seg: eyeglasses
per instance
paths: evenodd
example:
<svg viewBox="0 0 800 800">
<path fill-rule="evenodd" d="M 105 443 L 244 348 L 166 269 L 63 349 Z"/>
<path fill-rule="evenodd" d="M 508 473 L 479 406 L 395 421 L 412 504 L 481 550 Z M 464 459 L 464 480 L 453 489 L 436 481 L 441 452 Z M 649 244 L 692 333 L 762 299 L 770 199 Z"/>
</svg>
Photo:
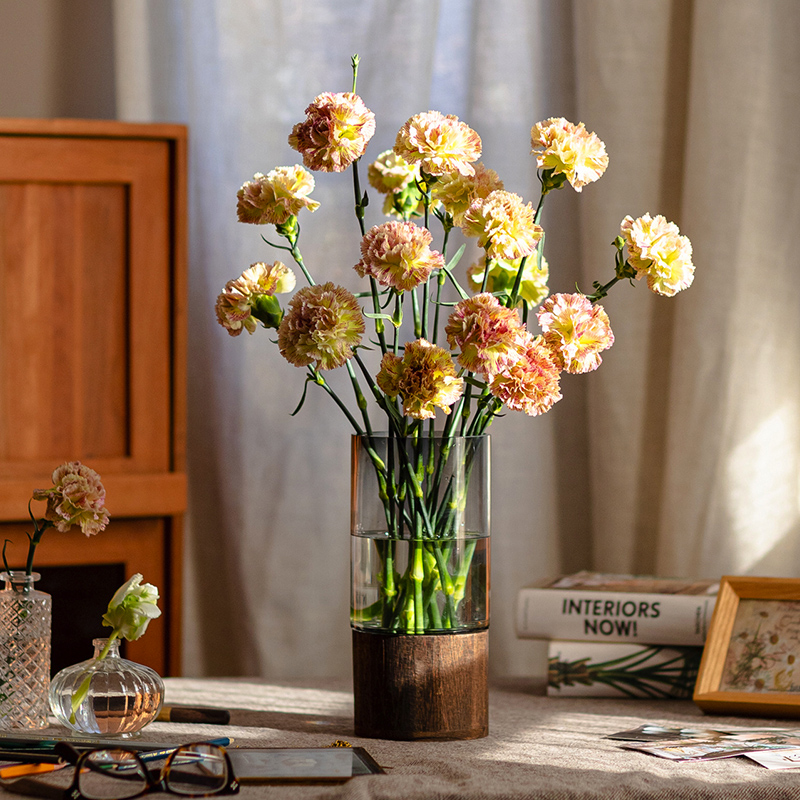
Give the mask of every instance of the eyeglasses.
<svg viewBox="0 0 800 800">
<path fill-rule="evenodd" d="M 204 797 L 212 795 L 239 793 L 239 784 L 234 774 L 230 758 L 223 746 L 204 743 L 195 743 L 182 746 L 173 751 L 161 769 L 151 770 L 145 764 L 146 756 L 124 748 L 100 749 L 79 752 L 66 743 L 59 743 L 56 747 L 57 754 L 75 765 L 72 783 L 66 790 L 32 778 L 24 778 L 4 786 L 14 792 L 47 797 L 53 800 L 130 800 L 152 792 L 163 791 L 186 797 Z"/>
</svg>

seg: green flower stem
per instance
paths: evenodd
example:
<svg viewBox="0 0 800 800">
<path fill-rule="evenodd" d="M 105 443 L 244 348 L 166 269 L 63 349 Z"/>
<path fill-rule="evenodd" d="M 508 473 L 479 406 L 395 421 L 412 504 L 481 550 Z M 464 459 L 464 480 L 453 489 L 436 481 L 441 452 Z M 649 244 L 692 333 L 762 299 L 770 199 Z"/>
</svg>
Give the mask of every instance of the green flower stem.
<svg viewBox="0 0 800 800">
<path fill-rule="evenodd" d="M 358 435 L 363 435 L 364 433 L 347 407 L 325 380 L 323 376 L 316 367 L 309 366 L 309 371 L 312 377 L 313 381 L 324 389 L 339 407 L 345 415 Z"/>
<path fill-rule="evenodd" d="M 293 243 L 290 239 L 292 257 L 303 273 L 308 283 L 312 286 L 316 285 L 314 280 L 305 266 L 303 258 L 297 245 L 295 240 Z"/>
<path fill-rule="evenodd" d="M 467 541 L 464 556 L 461 561 L 455 577 L 453 595 L 453 600 L 456 605 L 461 602 L 465 593 L 466 583 L 477 542 L 474 538 Z"/>
<path fill-rule="evenodd" d="M 34 518 L 34 531 L 33 535 L 28 534 L 29 542 L 29 546 L 25 570 L 27 575 L 31 575 L 33 568 L 33 561 L 36 548 L 40 542 L 43 534 L 49 527 L 53 527 L 53 523 L 47 520 L 42 519 L 37 522 Z"/>
<path fill-rule="evenodd" d="M 443 270 L 439 270 L 437 274 L 437 287 L 434 312 L 434 319 L 432 336 L 431 341 L 433 344 L 437 344 L 440 321 L 441 296 L 442 288 L 446 279 L 446 275 Z"/>
<path fill-rule="evenodd" d="M 92 675 L 91 670 L 92 665 L 105 658 L 110 650 L 111 644 L 119 637 L 119 632 L 115 628 L 112 632 L 100 653 L 85 670 L 86 674 L 78 689 L 71 697 L 71 711 L 69 719 L 71 724 L 75 724 L 75 719 L 77 710 L 86 697 L 90 688 Z"/>
<path fill-rule="evenodd" d="M 425 576 L 422 541 L 415 540 L 413 544 L 413 568 L 411 574 L 414 586 L 414 632 L 418 634 L 425 633 L 423 593 L 423 581 Z"/>
<path fill-rule="evenodd" d="M 506 304 L 508 308 L 515 308 L 518 301 L 520 288 L 523 274 L 527 260 L 527 256 L 524 256 L 520 261 L 519 267 L 517 271 L 514 283 Z"/>
<path fill-rule="evenodd" d="M 418 299 L 416 290 L 412 289 L 411 292 L 413 317 L 414 323 L 414 334 L 416 339 L 423 337 L 423 328 L 420 313 L 419 301 Z"/>
</svg>

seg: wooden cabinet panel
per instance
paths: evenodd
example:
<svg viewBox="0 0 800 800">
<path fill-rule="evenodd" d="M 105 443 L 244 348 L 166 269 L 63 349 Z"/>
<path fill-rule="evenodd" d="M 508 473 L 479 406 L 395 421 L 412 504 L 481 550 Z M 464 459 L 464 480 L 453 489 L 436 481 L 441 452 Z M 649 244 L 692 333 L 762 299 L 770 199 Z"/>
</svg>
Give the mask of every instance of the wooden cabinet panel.
<svg viewBox="0 0 800 800">
<path fill-rule="evenodd" d="M 122 563 L 129 574 L 139 571 L 160 587 L 166 603 L 164 616 L 140 643 L 131 643 L 129 653 L 163 673 L 179 674 L 181 522 L 186 503 L 185 448 L 185 343 L 186 129 L 175 125 L 139 125 L 101 121 L 0 119 L 0 518 L 17 548 L 23 547 L 27 503 L 33 489 L 49 486 L 51 470 L 65 460 L 79 460 L 99 471 L 105 484 L 112 521 L 107 530 L 87 543 L 82 535 L 48 532 L 35 563 L 52 565 Z"/>
</svg>

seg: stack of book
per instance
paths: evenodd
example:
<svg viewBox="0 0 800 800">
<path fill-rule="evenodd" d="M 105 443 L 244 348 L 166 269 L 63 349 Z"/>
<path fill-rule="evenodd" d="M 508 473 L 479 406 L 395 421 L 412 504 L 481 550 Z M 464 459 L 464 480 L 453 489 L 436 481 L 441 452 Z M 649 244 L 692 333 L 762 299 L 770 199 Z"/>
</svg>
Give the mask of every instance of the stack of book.
<svg viewBox="0 0 800 800">
<path fill-rule="evenodd" d="M 516 630 L 518 637 L 548 640 L 548 695 L 614 696 L 666 698 L 691 698 L 719 584 L 709 580 L 695 581 L 585 572 L 580 572 L 521 589 L 518 596 Z"/>
</svg>

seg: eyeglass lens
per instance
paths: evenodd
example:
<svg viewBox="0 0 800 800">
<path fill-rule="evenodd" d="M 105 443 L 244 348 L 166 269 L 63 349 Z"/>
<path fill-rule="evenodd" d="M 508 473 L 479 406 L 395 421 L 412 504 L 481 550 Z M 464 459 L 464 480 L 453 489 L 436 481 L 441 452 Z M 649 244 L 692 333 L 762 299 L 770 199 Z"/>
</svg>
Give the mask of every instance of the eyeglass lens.
<svg viewBox="0 0 800 800">
<path fill-rule="evenodd" d="M 171 759 L 164 779 L 166 787 L 173 793 L 191 796 L 214 793 L 223 790 L 228 782 L 228 772 L 227 763 L 223 751 L 214 745 L 202 744 L 195 744 L 178 749 Z"/>
<path fill-rule="evenodd" d="M 131 753 L 123 750 L 100 750 L 90 753 L 84 761 L 79 776 L 79 790 L 87 800 L 125 800 L 140 794 L 148 787 L 148 781 L 141 764 Z"/>
</svg>

